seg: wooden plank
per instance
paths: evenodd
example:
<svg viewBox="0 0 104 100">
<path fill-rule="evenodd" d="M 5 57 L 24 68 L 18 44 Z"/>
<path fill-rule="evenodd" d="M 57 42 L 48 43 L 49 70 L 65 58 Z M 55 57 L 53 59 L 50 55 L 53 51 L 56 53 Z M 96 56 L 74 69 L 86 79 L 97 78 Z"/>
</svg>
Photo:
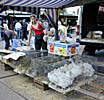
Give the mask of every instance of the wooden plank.
<svg viewBox="0 0 104 100">
<path fill-rule="evenodd" d="M 34 83 L 35 86 L 43 90 L 48 90 L 49 89 L 48 85 L 45 84 L 40 81 L 40 82 L 35 80 Z"/>
<path fill-rule="evenodd" d="M 25 73 L 25 75 L 31 78 L 33 78 L 35 77 L 29 74 Z"/>
<path fill-rule="evenodd" d="M 48 90 L 49 89 L 47 85 L 43 84 L 45 85 L 41 85 L 35 82 L 34 81 L 34 85 L 39 88 L 43 90 Z"/>
<path fill-rule="evenodd" d="M 1 65 L 1 69 L 5 71 L 11 70 L 12 69 L 9 65 L 5 64 L 2 66 Z"/>
<path fill-rule="evenodd" d="M 14 76 L 15 76 L 19 74 L 15 74 L 11 75 L 0 77 L 0 79 L 2 79 Z"/>
<path fill-rule="evenodd" d="M 9 76 L 13 76 L 17 74 L 12 71 L 13 70 L 5 71 L 4 71 L 0 69 L 0 79 L 5 78 Z M 1 67 L 1 66 L 0 65 L 0 67 Z"/>
<path fill-rule="evenodd" d="M 88 82 L 88 85 L 98 88 L 102 89 L 103 91 L 104 89 L 104 85 L 97 84 L 93 82 Z"/>
<path fill-rule="evenodd" d="M 0 49 L 0 53 L 4 53 L 9 54 L 15 52 L 13 51 L 2 49 Z"/>
<path fill-rule="evenodd" d="M 15 68 L 17 68 L 11 63 L 10 62 L 10 61 L 6 59 L 2 58 L 1 61 L 3 63 L 8 65 L 14 69 Z"/>
<path fill-rule="evenodd" d="M 75 88 L 74 90 L 81 93 L 89 96 L 95 98 L 99 100 L 104 100 L 104 96 L 103 95 L 91 92 L 88 91 L 80 88 Z"/>
<path fill-rule="evenodd" d="M 95 72 L 96 75 L 104 76 L 104 74 L 103 73 Z"/>
<path fill-rule="evenodd" d="M 40 81 L 36 80 L 34 80 L 34 83 L 41 84 L 39 85 L 43 85 L 45 84 Z"/>
<path fill-rule="evenodd" d="M 44 87 L 36 83 L 33 84 L 36 86 L 36 87 L 41 89 L 44 90 Z"/>
<path fill-rule="evenodd" d="M 34 85 L 39 88 L 44 90 L 48 90 L 49 89 L 48 85 L 39 80 L 39 78 L 37 79 L 34 78 L 33 81 L 34 81 Z"/>
<path fill-rule="evenodd" d="M 65 94 L 76 89 L 76 88 L 80 88 L 79 87 L 84 85 L 90 81 L 94 80 L 95 76 L 91 77 L 93 78 L 83 79 L 77 82 L 75 82 L 70 86 L 65 89 L 61 88 L 53 83 L 50 82 L 48 85 L 49 87 L 61 93 Z"/>
</svg>

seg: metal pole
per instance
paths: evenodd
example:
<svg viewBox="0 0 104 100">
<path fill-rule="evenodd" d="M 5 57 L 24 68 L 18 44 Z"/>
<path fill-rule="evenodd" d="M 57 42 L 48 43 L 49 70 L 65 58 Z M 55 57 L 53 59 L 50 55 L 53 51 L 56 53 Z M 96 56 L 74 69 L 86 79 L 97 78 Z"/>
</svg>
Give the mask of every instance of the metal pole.
<svg viewBox="0 0 104 100">
<path fill-rule="evenodd" d="M 1 26 L 2 28 L 1 23 L 1 19 L 0 21 L 0 40 L 2 40 L 1 35 Z"/>
<path fill-rule="evenodd" d="M 58 33 L 58 19 L 57 19 L 56 24 L 56 29 L 55 27 L 56 31 L 55 34 L 56 32 L 55 36 L 55 40 L 59 40 Z M 57 18 L 60 18 L 58 17 L 58 15 L 59 17 L 58 8 L 57 11 Z"/>
<path fill-rule="evenodd" d="M 58 26 L 56 29 L 55 36 L 55 40 L 56 40 L 60 39 L 58 37 Z M 58 24 L 57 23 L 57 25 L 58 25 Z"/>
</svg>

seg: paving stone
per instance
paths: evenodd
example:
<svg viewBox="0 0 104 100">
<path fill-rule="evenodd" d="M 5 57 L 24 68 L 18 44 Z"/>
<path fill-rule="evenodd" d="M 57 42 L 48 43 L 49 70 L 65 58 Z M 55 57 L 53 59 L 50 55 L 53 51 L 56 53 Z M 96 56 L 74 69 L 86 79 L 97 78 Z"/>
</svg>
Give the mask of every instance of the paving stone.
<svg viewBox="0 0 104 100">
<path fill-rule="evenodd" d="M 10 71 L 5 71 L 0 69 L 0 78 L 7 77 L 13 75 L 17 74 L 16 73 L 12 71 L 8 70 Z"/>
<path fill-rule="evenodd" d="M 0 100 L 26 100 L 20 96 L 12 90 L 2 83 L 0 81 Z M 1 92 L 1 90 L 2 90 L 2 91 Z"/>
</svg>

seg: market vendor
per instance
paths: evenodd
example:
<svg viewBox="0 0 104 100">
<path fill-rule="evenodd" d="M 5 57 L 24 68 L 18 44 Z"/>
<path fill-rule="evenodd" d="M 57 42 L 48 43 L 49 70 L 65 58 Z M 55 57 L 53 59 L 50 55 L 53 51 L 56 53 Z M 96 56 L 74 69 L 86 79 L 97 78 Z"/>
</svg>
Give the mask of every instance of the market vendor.
<svg viewBox="0 0 104 100">
<path fill-rule="evenodd" d="M 6 27 L 3 27 L 4 33 L 5 45 L 5 49 L 9 49 L 10 45 L 10 40 L 14 38 L 15 35 L 16 37 L 16 32 L 12 30 L 10 30 Z"/>
<path fill-rule="evenodd" d="M 46 28 L 41 22 L 37 21 L 36 20 L 36 15 L 32 15 L 31 18 L 32 23 L 31 28 L 29 33 L 28 42 L 28 46 L 30 46 L 30 39 L 32 35 L 32 32 L 34 32 L 35 36 L 35 48 L 38 52 L 38 49 L 40 52 L 41 48 L 42 46 L 42 50 L 46 50 L 47 52 L 47 43 L 48 42 L 44 41 L 43 37 L 45 36 L 43 35 L 47 33 L 47 29 Z M 44 53 L 44 55 L 47 55 L 47 53 Z M 43 27 L 45 30 L 46 31 L 43 31 Z"/>
</svg>

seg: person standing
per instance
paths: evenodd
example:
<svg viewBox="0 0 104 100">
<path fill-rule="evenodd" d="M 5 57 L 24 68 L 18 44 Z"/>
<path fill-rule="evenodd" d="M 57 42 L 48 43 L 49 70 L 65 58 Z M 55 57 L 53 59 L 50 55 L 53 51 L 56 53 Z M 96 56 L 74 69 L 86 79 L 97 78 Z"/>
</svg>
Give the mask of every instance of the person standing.
<svg viewBox="0 0 104 100">
<path fill-rule="evenodd" d="M 31 28 L 32 22 L 31 17 L 33 16 L 30 16 L 30 21 L 27 26 L 27 28 L 28 34 Z"/>
<path fill-rule="evenodd" d="M 30 44 L 30 39 L 33 31 L 35 35 L 35 48 L 38 52 L 38 49 L 40 52 L 42 46 L 42 50 L 47 50 L 47 41 L 46 43 L 43 39 L 44 33 L 43 29 L 44 27 L 46 33 L 47 31 L 46 27 L 41 23 L 42 22 L 36 21 L 36 15 L 32 15 L 34 16 L 31 16 L 32 23 L 31 28 L 29 33 L 28 42 L 28 47 Z M 47 51 L 46 53 L 42 53 L 45 55 L 47 55 Z"/>
<path fill-rule="evenodd" d="M 4 31 L 4 35 L 5 43 L 5 49 L 9 49 L 10 45 L 10 40 L 14 38 L 15 35 L 16 37 L 16 32 L 15 32 L 12 30 L 10 30 L 5 27 L 3 27 Z"/>
<path fill-rule="evenodd" d="M 8 30 L 9 29 L 7 23 L 5 22 L 3 22 L 2 26 L 6 28 Z M 5 33 L 3 29 L 2 31 L 2 38 L 4 39 L 5 38 L 5 34 L 3 33 Z"/>
<path fill-rule="evenodd" d="M 35 44 L 34 46 L 35 40 L 35 35 L 33 31 L 32 30 L 32 34 L 31 38 L 30 43 L 32 43 L 32 47 L 35 51 Z M 28 24 L 27 29 L 28 35 L 31 29 L 32 21 L 32 19 L 31 21 L 32 16 L 30 16 L 30 22 Z"/>
<path fill-rule="evenodd" d="M 27 23 L 25 22 L 25 18 L 22 23 L 22 40 L 26 39 L 27 41 Z"/>
<path fill-rule="evenodd" d="M 17 22 L 15 25 L 15 29 L 17 33 L 17 39 L 20 39 L 21 37 L 21 30 L 22 26 L 20 22 Z"/>
</svg>

